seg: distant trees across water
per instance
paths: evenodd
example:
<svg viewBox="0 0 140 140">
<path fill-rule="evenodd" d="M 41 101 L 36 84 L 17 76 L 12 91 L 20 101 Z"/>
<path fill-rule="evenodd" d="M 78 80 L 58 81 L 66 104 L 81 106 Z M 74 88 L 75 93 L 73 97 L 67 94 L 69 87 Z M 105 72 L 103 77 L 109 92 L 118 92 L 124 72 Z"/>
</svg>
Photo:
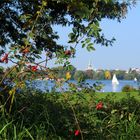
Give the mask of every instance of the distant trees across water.
<svg viewBox="0 0 140 140">
<path fill-rule="evenodd" d="M 136 72 L 135 70 L 127 72 L 124 70 L 96 70 L 98 71 L 90 70 L 81 71 L 83 70 L 77 70 L 73 65 L 72 68 L 70 72 L 71 74 L 71 79 L 77 80 L 84 79 L 102 80 L 109 79 L 107 80 L 112 79 L 114 73 L 115 73 L 118 79 L 121 80 L 134 80 L 135 76 L 138 79 L 140 79 L 140 73 Z M 57 74 L 58 78 L 64 78 L 66 74 L 67 70 L 64 69 L 64 67 L 61 66 L 53 68 L 54 71 L 55 69 L 55 74 Z"/>
<path fill-rule="evenodd" d="M 134 80 L 134 78 L 138 78 L 136 79 L 140 80 L 140 73 L 136 72 L 138 71 L 132 70 L 131 69 L 127 72 L 124 70 L 104 70 L 102 69 L 94 71 L 95 70 L 88 70 L 82 71 L 84 70 L 78 70 L 73 66 L 71 66 L 71 69 L 67 70 L 66 68 L 62 66 L 58 66 L 58 67 L 51 68 L 51 75 L 54 77 L 61 78 L 59 79 L 64 78 L 66 77 L 66 73 L 69 71 L 71 75 L 71 80 L 73 80 L 82 81 L 86 79 L 101 80 L 107 80 L 105 79 L 109 80 L 112 79 L 114 73 L 115 75 L 116 73 L 117 79 L 122 80 Z M 40 70 L 39 69 L 36 73 L 38 76 L 38 78 L 42 76 L 45 78 L 46 76 L 47 78 L 47 73 L 45 71 L 43 72 Z M 4 69 L 0 68 L 0 75 L 3 75 L 4 71 Z"/>
</svg>

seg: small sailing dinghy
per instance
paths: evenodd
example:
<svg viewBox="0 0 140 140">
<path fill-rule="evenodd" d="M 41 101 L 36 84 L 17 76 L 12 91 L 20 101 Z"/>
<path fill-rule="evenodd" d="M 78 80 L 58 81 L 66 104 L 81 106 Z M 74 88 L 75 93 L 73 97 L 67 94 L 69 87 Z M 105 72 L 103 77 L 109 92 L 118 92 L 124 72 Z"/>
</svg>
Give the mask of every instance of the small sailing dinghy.
<svg viewBox="0 0 140 140">
<path fill-rule="evenodd" d="M 119 81 L 117 79 L 116 74 L 114 74 L 112 80 L 112 84 L 114 85 L 118 85 L 119 83 Z"/>
<path fill-rule="evenodd" d="M 137 82 L 137 78 L 135 76 L 134 81 L 135 82 Z"/>
</svg>

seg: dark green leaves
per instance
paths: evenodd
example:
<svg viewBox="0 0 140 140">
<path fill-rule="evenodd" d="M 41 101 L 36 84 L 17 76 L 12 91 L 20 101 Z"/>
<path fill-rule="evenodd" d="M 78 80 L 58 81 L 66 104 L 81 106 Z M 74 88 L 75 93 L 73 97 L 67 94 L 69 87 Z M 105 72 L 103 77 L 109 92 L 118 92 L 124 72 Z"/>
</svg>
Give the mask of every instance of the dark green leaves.
<svg viewBox="0 0 140 140">
<path fill-rule="evenodd" d="M 59 0 L 45 1 L 47 0 L 39 1 L 35 1 L 23 0 L 25 1 L 17 0 L 7 1 L 1 1 L 0 4 L 0 47 L 7 47 L 9 50 L 9 46 L 6 44 L 13 44 L 19 46 L 15 49 L 20 52 L 20 46 L 25 46 L 30 45 L 32 49 L 31 50 L 31 57 L 41 58 L 39 56 L 44 50 L 49 52 L 56 53 L 64 47 L 62 43 L 60 46 L 58 41 L 59 36 L 55 32 L 53 28 L 56 25 L 64 26 L 68 26 L 72 29 L 68 36 L 69 38 L 68 43 L 72 43 L 76 46 L 75 44 L 82 43 L 82 48 L 86 47 L 88 51 L 95 50 L 94 44 L 100 44 L 105 46 L 112 45 L 114 39 L 110 40 L 106 39 L 104 35 L 102 35 L 101 30 L 99 23 L 104 18 L 121 20 L 126 12 L 129 5 L 133 4 L 134 1 L 125 1 L 125 2 L 117 0 L 77 0 L 79 1 L 73 0 Z M 20 60 L 20 55 L 17 54 L 16 58 Z M 70 49 L 70 44 L 66 44 Z"/>
<path fill-rule="evenodd" d="M 81 41 L 82 44 L 82 48 L 86 47 L 88 51 L 90 51 L 95 50 L 94 45 L 92 42 L 91 38 L 87 38 L 83 41 Z"/>
</svg>

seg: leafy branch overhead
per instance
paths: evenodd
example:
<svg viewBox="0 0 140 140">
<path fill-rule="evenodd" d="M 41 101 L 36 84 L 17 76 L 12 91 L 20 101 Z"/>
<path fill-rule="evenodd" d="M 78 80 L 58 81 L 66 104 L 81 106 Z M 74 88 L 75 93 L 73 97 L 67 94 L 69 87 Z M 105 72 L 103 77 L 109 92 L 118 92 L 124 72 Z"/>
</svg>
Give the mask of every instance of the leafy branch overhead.
<svg viewBox="0 0 140 140">
<path fill-rule="evenodd" d="M 21 52 L 28 47 L 30 50 L 29 54 L 30 54 L 28 58 L 32 57 L 33 58 L 40 58 L 40 54 L 44 51 L 54 53 L 64 50 L 64 46 L 59 44 L 57 40 L 58 40 L 59 36 L 54 30 L 53 26 L 57 25 L 64 26 L 68 26 L 72 28 L 72 32 L 67 36 L 69 36 L 68 47 L 73 43 L 82 43 L 82 47 L 87 47 L 88 50 L 94 50 L 94 43 L 99 44 L 107 46 L 112 44 L 114 39 L 110 40 L 106 39 L 101 32 L 102 30 L 99 23 L 102 19 L 107 18 L 112 20 L 116 19 L 120 22 L 122 18 L 124 18 L 127 12 L 128 7 L 135 4 L 135 0 L 131 1 L 127 0 L 122 1 L 116 0 L 41 0 L 43 1 L 37 0 L 32 1 L 30 0 L 1 0 L 0 3 L 0 45 L 1 47 L 0 54 L 3 54 L 8 43 L 10 47 L 17 59 L 20 59 L 20 55 L 16 52 Z"/>
</svg>

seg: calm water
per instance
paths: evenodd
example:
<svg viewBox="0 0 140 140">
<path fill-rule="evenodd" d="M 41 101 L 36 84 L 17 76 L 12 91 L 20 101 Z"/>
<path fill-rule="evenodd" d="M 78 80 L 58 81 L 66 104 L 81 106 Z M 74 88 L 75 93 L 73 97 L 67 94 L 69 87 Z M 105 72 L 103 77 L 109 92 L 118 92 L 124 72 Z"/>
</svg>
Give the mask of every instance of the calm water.
<svg viewBox="0 0 140 140">
<path fill-rule="evenodd" d="M 133 81 L 134 80 L 119 80 L 119 85 L 112 85 L 112 81 L 110 80 L 101 80 L 97 82 L 102 82 L 100 83 L 104 84 L 104 86 L 102 90 L 104 92 L 118 92 L 122 91 L 122 89 L 125 85 L 129 85 L 135 87 L 133 88 L 138 88 L 138 83 Z M 90 84 L 96 82 L 93 80 L 87 80 L 88 84 L 89 82 Z"/>
<path fill-rule="evenodd" d="M 119 80 L 119 85 L 114 85 L 113 87 L 112 82 L 111 80 L 87 80 L 85 82 L 92 86 L 95 82 L 101 82 L 104 86 L 102 90 L 100 91 L 105 92 L 120 92 L 125 85 L 129 85 L 134 87 L 137 88 L 138 88 L 138 83 L 131 80 Z M 55 85 L 53 81 L 37 80 L 33 82 L 33 87 L 34 87 L 41 90 L 45 92 L 46 91 L 48 90 L 49 91 L 53 90 L 53 88 Z M 68 84 L 64 84 L 64 86 L 62 88 L 65 90 L 69 89 L 68 88 Z M 74 80 L 72 80 L 68 82 L 76 83 L 76 81 Z"/>
</svg>

